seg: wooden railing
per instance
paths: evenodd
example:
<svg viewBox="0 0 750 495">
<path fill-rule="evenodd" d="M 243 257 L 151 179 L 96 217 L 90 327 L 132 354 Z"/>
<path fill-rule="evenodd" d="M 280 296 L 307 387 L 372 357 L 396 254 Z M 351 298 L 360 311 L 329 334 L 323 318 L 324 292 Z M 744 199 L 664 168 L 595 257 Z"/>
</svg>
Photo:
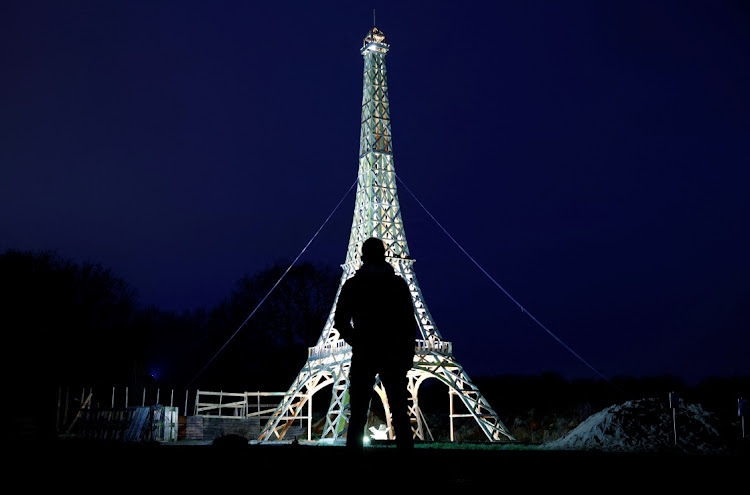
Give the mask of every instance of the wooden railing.
<svg viewBox="0 0 750 495">
<path fill-rule="evenodd" d="M 433 352 L 444 355 L 452 355 L 452 342 L 437 340 L 432 341 L 428 340 L 416 340 L 415 353 L 421 355 Z"/>
<path fill-rule="evenodd" d="M 214 392 L 197 390 L 194 411 L 194 415 L 199 416 L 218 418 L 230 418 L 241 419 L 257 417 L 262 420 L 270 418 L 285 394 L 284 392 L 244 392 L 240 393 L 222 392 Z M 278 400 L 270 399 L 278 396 Z"/>
<path fill-rule="evenodd" d="M 320 359 L 340 353 L 351 351 L 351 347 L 344 340 L 338 340 L 332 343 L 321 344 L 308 348 L 308 359 Z M 445 355 L 452 355 L 452 342 L 437 340 L 421 340 L 419 339 L 415 341 L 415 353 L 419 355 L 429 354 L 433 352 Z"/>
<path fill-rule="evenodd" d="M 308 357 L 311 359 L 318 359 L 340 353 L 351 351 L 351 346 L 342 340 L 338 340 L 330 344 L 321 344 L 308 348 Z"/>
</svg>

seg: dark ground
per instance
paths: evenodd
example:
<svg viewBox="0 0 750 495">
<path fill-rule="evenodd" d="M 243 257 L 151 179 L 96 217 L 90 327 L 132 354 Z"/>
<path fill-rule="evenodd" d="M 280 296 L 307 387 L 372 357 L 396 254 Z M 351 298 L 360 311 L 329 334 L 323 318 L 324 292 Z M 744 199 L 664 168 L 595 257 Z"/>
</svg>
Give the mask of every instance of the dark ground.
<svg viewBox="0 0 750 495">
<path fill-rule="evenodd" d="M 607 453 L 584 451 L 543 451 L 532 448 L 503 447 L 490 449 L 436 448 L 420 444 L 409 456 L 400 455 L 394 448 L 386 446 L 370 447 L 360 459 L 351 458 L 342 447 L 304 444 L 247 445 L 204 445 L 112 443 L 60 440 L 50 442 L 22 445 L 11 453 L 9 474 L 28 488 L 65 488 L 91 493 L 131 490 L 183 494 L 206 490 L 217 493 L 278 489 L 280 493 L 338 491 L 353 483 L 352 491 L 385 491 L 387 476 L 393 474 L 395 488 L 440 491 L 477 487 L 508 488 L 530 490 L 559 490 L 598 493 L 623 493 L 659 490 L 677 491 L 710 488 L 717 493 L 743 491 L 749 477 L 745 452 L 724 456 L 711 455 Z"/>
</svg>

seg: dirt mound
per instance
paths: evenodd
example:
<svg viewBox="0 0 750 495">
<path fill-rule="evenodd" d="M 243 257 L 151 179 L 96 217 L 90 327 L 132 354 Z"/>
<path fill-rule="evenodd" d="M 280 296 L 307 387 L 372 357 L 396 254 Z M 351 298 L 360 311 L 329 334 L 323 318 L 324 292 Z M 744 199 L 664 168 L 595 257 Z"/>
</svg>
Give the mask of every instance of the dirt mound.
<svg viewBox="0 0 750 495">
<path fill-rule="evenodd" d="M 541 448 L 561 450 L 579 449 L 612 452 L 671 452 L 678 451 L 695 454 L 723 454 L 729 451 L 720 434 L 720 421 L 712 414 L 706 411 L 698 404 L 682 404 L 675 411 L 677 416 L 673 422 L 673 409 L 667 406 L 663 400 L 655 399 L 641 399 L 614 405 L 592 415 L 563 437 L 544 444 Z"/>
</svg>

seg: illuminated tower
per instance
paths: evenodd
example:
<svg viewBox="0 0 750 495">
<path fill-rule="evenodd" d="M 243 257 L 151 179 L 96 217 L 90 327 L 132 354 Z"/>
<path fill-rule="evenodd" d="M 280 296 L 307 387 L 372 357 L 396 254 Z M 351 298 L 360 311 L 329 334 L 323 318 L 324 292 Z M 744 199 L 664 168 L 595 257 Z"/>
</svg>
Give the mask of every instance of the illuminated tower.
<svg viewBox="0 0 750 495">
<path fill-rule="evenodd" d="M 360 51 L 364 58 L 364 67 L 358 179 L 353 220 L 347 252 L 336 300 L 343 284 L 361 265 L 361 245 L 369 237 L 379 237 L 387 247 L 386 257 L 397 273 L 407 281 L 410 288 L 421 338 L 415 341 L 415 355 L 413 367 L 409 372 L 410 418 L 415 437 L 424 441 L 429 431 L 419 407 L 418 398 L 419 387 L 427 378 L 436 378 L 448 387 L 450 399 L 451 439 L 453 441 L 453 418 L 458 417 L 473 417 L 490 442 L 514 439 L 452 355 L 452 344 L 442 339 L 425 304 L 413 268 L 414 260 L 410 257 L 398 200 L 393 155 L 391 127 L 385 58 L 389 48 L 383 33 L 374 26 L 364 39 L 364 44 Z M 304 416 L 304 406 L 311 410 L 310 404 L 315 393 L 330 385 L 331 397 L 321 441 L 343 441 L 348 426 L 348 376 L 351 360 L 351 348 L 339 335 L 333 324 L 336 305 L 335 301 L 317 344 L 309 349 L 307 361 L 260 434 L 259 441 L 281 440 L 294 420 L 308 419 L 308 440 L 311 439 L 311 415 Z M 375 389 L 382 401 L 387 423 L 387 430 L 392 439 L 391 416 L 385 389 L 377 381 Z M 455 398 L 463 404 L 465 411 L 454 413 L 453 407 Z M 372 345 L 381 345 L 387 353 L 389 342 L 378 342 L 376 335 Z"/>
</svg>

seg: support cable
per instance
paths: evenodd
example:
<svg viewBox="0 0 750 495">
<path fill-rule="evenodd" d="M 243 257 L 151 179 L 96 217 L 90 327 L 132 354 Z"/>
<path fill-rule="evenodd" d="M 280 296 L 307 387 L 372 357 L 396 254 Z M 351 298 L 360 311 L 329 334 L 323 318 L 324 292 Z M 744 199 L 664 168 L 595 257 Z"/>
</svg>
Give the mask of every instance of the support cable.
<svg viewBox="0 0 750 495">
<path fill-rule="evenodd" d="M 185 387 L 187 389 L 208 367 L 247 323 L 271 294 L 300 258 L 315 239 L 341 205 L 352 189 L 357 184 L 358 176 L 322 224 L 281 276 L 257 305 L 244 321 L 215 354 L 191 380 Z"/>
<path fill-rule="evenodd" d="M 601 373 L 578 354 L 569 346 L 553 333 L 534 316 L 529 312 L 496 281 L 450 234 L 425 207 L 397 174 L 395 174 L 397 179 L 406 190 L 435 223 L 451 240 L 477 267 L 484 275 L 488 278 L 515 304 L 530 318 L 549 335 L 585 365 L 606 381 L 609 382 L 608 378 Z"/>
</svg>

